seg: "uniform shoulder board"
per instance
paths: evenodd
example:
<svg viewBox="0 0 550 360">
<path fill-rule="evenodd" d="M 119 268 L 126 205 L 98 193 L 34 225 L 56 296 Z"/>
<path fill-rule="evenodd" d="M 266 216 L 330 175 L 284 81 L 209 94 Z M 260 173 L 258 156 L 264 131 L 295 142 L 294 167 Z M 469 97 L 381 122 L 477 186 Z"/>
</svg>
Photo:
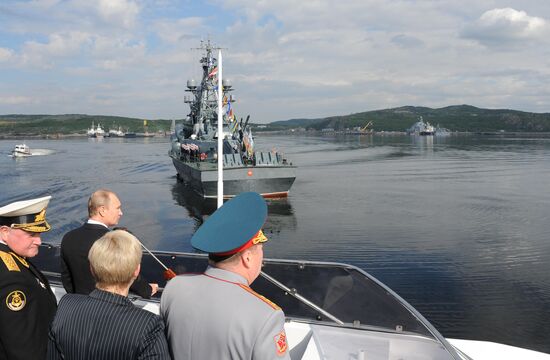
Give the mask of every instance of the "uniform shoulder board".
<svg viewBox="0 0 550 360">
<path fill-rule="evenodd" d="M 28 262 L 23 258 L 19 256 L 13 252 L 8 253 L 14 258 L 18 260 L 22 265 L 28 268 L 29 266 Z"/>
<path fill-rule="evenodd" d="M 243 284 L 238 284 L 239 286 L 248 292 L 261 300 L 267 304 L 275 310 L 281 310 L 281 308 L 276 304 L 270 300 L 263 296 L 257 293 L 249 287 Z"/>
<path fill-rule="evenodd" d="M 5 266 L 7 267 L 8 271 L 16 271 L 20 272 L 20 269 L 12 255 L 8 253 L 1 251 L 0 252 L 0 257 Z"/>
</svg>

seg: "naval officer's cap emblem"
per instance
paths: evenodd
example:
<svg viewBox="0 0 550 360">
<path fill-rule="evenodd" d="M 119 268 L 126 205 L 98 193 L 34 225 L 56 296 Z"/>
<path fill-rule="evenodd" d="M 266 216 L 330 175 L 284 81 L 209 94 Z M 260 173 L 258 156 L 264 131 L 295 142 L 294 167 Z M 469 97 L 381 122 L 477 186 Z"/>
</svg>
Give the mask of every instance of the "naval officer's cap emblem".
<svg viewBox="0 0 550 360">
<path fill-rule="evenodd" d="M 25 294 L 21 291 L 20 290 L 16 290 L 11 292 L 10 292 L 6 298 L 6 304 L 8 308 L 9 309 L 13 311 L 19 311 L 23 309 L 25 307 L 26 303 L 26 298 Z"/>
<path fill-rule="evenodd" d="M 46 208 L 52 196 L 48 196 L 40 198 L 15 202 L 2 207 L 0 207 L 0 226 L 8 226 L 15 229 L 19 229 L 35 233 L 49 231 L 51 227 L 46 220 Z"/>
</svg>

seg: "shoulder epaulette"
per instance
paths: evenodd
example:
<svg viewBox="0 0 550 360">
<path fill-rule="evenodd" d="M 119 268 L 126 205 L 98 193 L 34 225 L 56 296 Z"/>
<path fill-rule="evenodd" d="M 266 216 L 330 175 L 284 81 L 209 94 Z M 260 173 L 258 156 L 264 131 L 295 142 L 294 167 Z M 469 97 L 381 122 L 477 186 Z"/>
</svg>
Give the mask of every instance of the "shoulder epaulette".
<svg viewBox="0 0 550 360">
<path fill-rule="evenodd" d="M 20 269 L 12 255 L 8 253 L 1 251 L 0 252 L 0 257 L 2 260 L 5 266 L 7 267 L 8 271 L 16 271 L 20 272 Z"/>
<path fill-rule="evenodd" d="M 13 252 L 8 253 L 14 258 L 18 260 L 22 265 L 28 268 L 29 266 L 28 262 L 23 258 L 19 256 Z"/>
<path fill-rule="evenodd" d="M 270 300 L 263 296 L 257 293 L 249 287 L 243 284 L 238 284 L 240 287 L 248 292 L 261 300 L 267 304 L 275 310 L 281 310 L 281 308 L 276 304 Z"/>
</svg>

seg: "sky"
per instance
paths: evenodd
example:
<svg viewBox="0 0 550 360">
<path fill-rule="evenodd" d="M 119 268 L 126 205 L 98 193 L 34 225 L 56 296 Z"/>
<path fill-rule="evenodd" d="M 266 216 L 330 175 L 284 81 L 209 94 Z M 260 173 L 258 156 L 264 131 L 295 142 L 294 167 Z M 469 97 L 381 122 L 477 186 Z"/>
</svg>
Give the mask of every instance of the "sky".
<svg viewBox="0 0 550 360">
<path fill-rule="evenodd" d="M 316 118 L 410 105 L 437 108 L 453 105 L 467 104 L 485 108 L 502 108 L 536 112 L 550 112 L 550 0 L 532 0 L 255 0 L 1 0 L 0 5 L 0 114 L 65 114 L 70 113 L 123 116 L 153 119 L 182 119 L 190 111 L 184 100 L 187 79 L 200 80 L 200 41 L 209 39 L 222 49 L 224 78 L 231 79 L 237 101 L 233 107 L 238 118 L 250 114 L 252 122 L 261 123 L 297 118 Z"/>
</svg>

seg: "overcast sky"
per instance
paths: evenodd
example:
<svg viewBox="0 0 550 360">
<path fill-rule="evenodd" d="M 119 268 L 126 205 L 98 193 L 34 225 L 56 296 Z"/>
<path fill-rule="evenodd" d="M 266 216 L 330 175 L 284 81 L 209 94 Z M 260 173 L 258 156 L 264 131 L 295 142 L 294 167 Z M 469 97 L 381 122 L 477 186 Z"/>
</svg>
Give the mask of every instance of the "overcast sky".
<svg viewBox="0 0 550 360">
<path fill-rule="evenodd" d="M 487 108 L 506 108 L 537 112 L 550 112 L 550 1 L 544 0 L 400 0 L 210 0 L 39 0 L 31 1 L 1 0 L 0 5 L 0 113 L 47 114 L 82 113 L 150 118 L 183 118 L 189 111 L 184 101 L 186 80 L 200 77 L 200 52 L 194 49 L 207 37 L 223 48 L 224 76 L 231 79 L 237 99 L 234 108 L 238 118 L 251 114 L 251 121 L 262 123 L 293 118 L 315 118 L 409 105 L 436 107 L 464 104 Z"/>
</svg>

